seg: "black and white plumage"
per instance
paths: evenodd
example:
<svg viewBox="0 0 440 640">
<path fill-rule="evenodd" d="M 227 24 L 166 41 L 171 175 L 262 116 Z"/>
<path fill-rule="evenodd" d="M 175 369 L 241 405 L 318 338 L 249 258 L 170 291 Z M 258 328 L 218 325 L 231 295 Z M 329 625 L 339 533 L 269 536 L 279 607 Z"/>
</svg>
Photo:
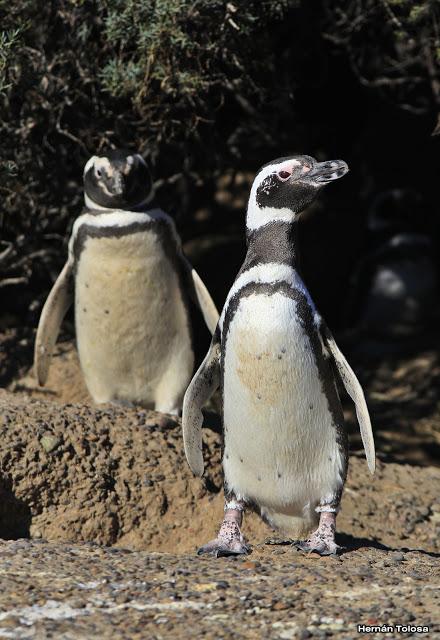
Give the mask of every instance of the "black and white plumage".
<svg viewBox="0 0 440 640">
<path fill-rule="evenodd" d="M 375 338 L 391 339 L 412 336 L 426 329 L 435 309 L 433 302 L 437 297 L 438 281 L 433 241 L 426 235 L 410 233 L 401 233 L 394 236 L 388 241 L 367 255 L 359 266 L 353 286 L 359 287 L 360 291 L 356 291 L 358 299 L 358 316 L 356 324 L 365 334 Z"/>
<path fill-rule="evenodd" d="M 182 253 L 181 245 L 173 220 L 154 204 L 152 182 L 146 163 L 140 155 L 122 152 L 114 152 L 105 156 L 91 158 L 85 166 L 84 179 L 86 210 L 75 222 L 69 244 L 68 260 L 52 289 L 42 311 L 35 344 L 35 367 L 38 383 L 45 384 L 47 377 L 52 353 L 64 315 L 74 299 L 76 333 L 80 362 L 90 394 L 96 402 L 117 402 L 138 404 L 161 411 L 176 413 L 181 409 L 182 399 L 194 369 L 194 355 L 188 299 L 193 299 L 200 310 L 211 333 L 217 324 L 218 312 L 203 282 Z"/>
<path fill-rule="evenodd" d="M 413 336 L 425 330 L 433 316 L 438 287 L 438 268 L 436 264 L 434 242 L 426 227 L 422 200 L 418 194 L 410 189 L 392 189 L 379 194 L 368 211 L 367 222 L 367 249 L 359 260 L 353 275 L 346 315 L 350 325 L 362 331 L 365 337 L 360 347 L 367 345 L 371 348 L 367 338 L 388 341 Z"/>
<path fill-rule="evenodd" d="M 229 293 L 208 353 L 186 392 L 183 411 L 183 426 L 185 450 L 190 467 L 197 476 L 204 472 L 202 449 L 202 406 L 218 386 L 222 388 L 224 437 L 225 515 L 218 537 L 200 550 L 218 555 L 248 551 L 240 530 L 243 507 L 247 504 L 257 506 L 261 513 L 273 526 L 296 536 L 301 536 L 312 529 L 320 516 L 320 527 L 302 547 L 328 553 L 336 551 L 334 539 L 334 518 L 338 509 L 347 469 L 347 439 L 335 379 L 335 368 L 355 404 L 369 467 L 373 473 L 375 465 L 374 443 L 367 406 L 359 383 L 317 310 L 297 270 L 295 230 L 297 217 L 326 183 L 342 176 L 347 172 L 347 165 L 341 161 L 318 163 L 308 155 L 278 159 L 261 169 L 252 185 L 247 214 L 248 249 L 245 261 Z"/>
</svg>

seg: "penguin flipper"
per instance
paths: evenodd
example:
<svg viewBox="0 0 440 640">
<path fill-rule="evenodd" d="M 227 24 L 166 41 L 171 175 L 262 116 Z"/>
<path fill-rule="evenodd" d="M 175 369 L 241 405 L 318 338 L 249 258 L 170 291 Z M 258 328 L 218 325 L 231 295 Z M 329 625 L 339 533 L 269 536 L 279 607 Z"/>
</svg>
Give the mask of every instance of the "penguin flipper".
<svg viewBox="0 0 440 640">
<path fill-rule="evenodd" d="M 194 268 L 193 267 L 191 273 L 196 294 L 197 300 L 208 328 L 213 335 L 219 319 L 219 313 L 213 300 L 206 286 Z"/>
<path fill-rule="evenodd" d="M 189 385 L 184 397 L 182 417 L 183 438 L 186 458 L 191 469 L 196 476 L 203 476 L 204 467 L 202 444 L 202 426 L 203 420 L 202 407 L 209 399 L 220 384 L 220 345 L 219 334 L 217 330 L 212 339 L 209 351 Z"/>
<path fill-rule="evenodd" d="M 206 324 L 211 334 L 214 334 L 219 318 L 219 314 L 215 304 L 206 286 L 195 269 L 191 265 L 185 257 L 183 258 L 185 271 L 188 277 L 190 291 L 195 302 L 200 309 Z"/>
<path fill-rule="evenodd" d="M 57 340 L 62 321 L 73 300 L 72 265 L 70 261 L 67 261 L 52 288 L 42 310 L 36 336 L 34 352 L 34 370 L 39 385 L 43 387 L 47 380 L 52 353 Z"/>
<path fill-rule="evenodd" d="M 323 341 L 331 353 L 346 391 L 353 401 L 355 405 L 358 422 L 366 456 L 368 466 L 371 473 L 374 474 L 376 464 L 375 461 L 375 446 L 370 417 L 363 390 L 355 374 L 337 345 L 329 329 L 323 324 L 321 325 Z"/>
</svg>

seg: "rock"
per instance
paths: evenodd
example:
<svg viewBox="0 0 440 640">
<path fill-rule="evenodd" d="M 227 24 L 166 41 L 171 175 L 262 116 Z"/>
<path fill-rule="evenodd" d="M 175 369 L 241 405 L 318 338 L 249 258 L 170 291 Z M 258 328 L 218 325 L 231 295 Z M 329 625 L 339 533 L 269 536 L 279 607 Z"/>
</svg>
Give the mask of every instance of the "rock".
<svg viewBox="0 0 440 640">
<path fill-rule="evenodd" d="M 61 442 L 60 438 L 51 434 L 44 434 L 40 440 L 40 444 L 47 453 L 51 453 L 53 451 L 59 446 Z"/>
</svg>

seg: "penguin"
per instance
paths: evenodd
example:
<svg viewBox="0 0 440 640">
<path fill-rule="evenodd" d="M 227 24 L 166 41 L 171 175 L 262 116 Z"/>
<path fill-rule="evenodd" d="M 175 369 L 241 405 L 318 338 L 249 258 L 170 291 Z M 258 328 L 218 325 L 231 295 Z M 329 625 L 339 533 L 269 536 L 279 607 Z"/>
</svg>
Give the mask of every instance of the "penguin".
<svg viewBox="0 0 440 640">
<path fill-rule="evenodd" d="M 194 355 L 189 307 L 190 298 L 195 301 L 212 335 L 220 315 L 207 289 L 182 252 L 181 242 L 172 219 L 156 205 L 152 180 L 147 164 L 140 154 L 117 149 L 104 155 L 92 156 L 85 165 L 84 174 L 85 211 L 75 220 L 68 248 L 68 258 L 43 307 L 36 336 L 34 362 L 36 376 L 40 385 L 45 385 L 51 358 L 63 318 L 74 301 L 76 337 L 80 363 L 89 392 L 96 403 L 110 402 L 140 406 L 177 415 L 181 410 L 183 396 L 194 371 Z"/>
<path fill-rule="evenodd" d="M 200 548 L 198 554 L 228 555 L 245 554 L 250 550 L 241 530 L 243 511 L 247 506 L 256 509 L 271 526 L 295 538 L 297 548 L 325 555 L 338 553 L 339 547 L 335 541 L 335 524 L 347 471 L 348 455 L 347 437 L 335 376 L 337 371 L 348 393 L 354 401 L 369 468 L 374 473 L 375 449 L 369 413 L 361 386 L 315 306 L 298 270 L 296 231 L 299 216 L 325 185 L 345 175 L 349 168 L 341 160 L 318 162 L 306 154 L 274 160 L 259 171 L 252 185 L 246 217 L 247 253 L 244 262 L 228 295 L 207 355 L 192 380 L 184 397 L 182 422 L 185 453 L 194 475 L 202 476 L 204 469 L 202 446 L 202 407 L 217 388 L 221 388 L 222 404 L 225 513 L 217 537 Z"/>
<path fill-rule="evenodd" d="M 377 196 L 367 215 L 368 249 L 359 261 L 352 277 L 351 290 L 347 306 L 347 324 L 360 331 L 367 337 L 389 341 L 415 336 L 425 330 L 433 316 L 433 303 L 438 287 L 438 277 L 434 243 L 424 227 L 424 219 L 421 199 L 417 193 L 409 189 L 392 189 Z"/>
</svg>

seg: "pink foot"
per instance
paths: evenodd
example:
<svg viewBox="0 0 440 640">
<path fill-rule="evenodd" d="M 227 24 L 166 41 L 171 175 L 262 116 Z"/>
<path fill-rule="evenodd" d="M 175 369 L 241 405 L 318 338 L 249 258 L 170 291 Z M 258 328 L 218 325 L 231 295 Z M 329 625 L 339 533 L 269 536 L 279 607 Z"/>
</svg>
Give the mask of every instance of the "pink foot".
<svg viewBox="0 0 440 640">
<path fill-rule="evenodd" d="M 344 548 L 336 544 L 335 539 L 335 530 L 336 514 L 331 512 L 321 512 L 318 529 L 310 535 L 308 539 L 304 541 L 296 541 L 292 544 L 297 548 L 305 552 L 315 552 L 321 555 L 335 555 Z"/>
<path fill-rule="evenodd" d="M 240 527 L 242 520 L 242 507 L 237 503 L 233 503 L 238 505 L 239 508 L 226 508 L 225 515 L 218 534 L 216 538 L 199 548 L 198 555 L 209 554 L 215 557 L 220 557 L 245 554 L 249 553 L 250 549 L 245 540 L 241 532 Z"/>
<path fill-rule="evenodd" d="M 243 537 L 237 523 L 224 521 L 216 538 L 199 548 L 197 555 L 210 554 L 216 557 L 235 555 L 247 554 L 250 550 Z"/>
</svg>

